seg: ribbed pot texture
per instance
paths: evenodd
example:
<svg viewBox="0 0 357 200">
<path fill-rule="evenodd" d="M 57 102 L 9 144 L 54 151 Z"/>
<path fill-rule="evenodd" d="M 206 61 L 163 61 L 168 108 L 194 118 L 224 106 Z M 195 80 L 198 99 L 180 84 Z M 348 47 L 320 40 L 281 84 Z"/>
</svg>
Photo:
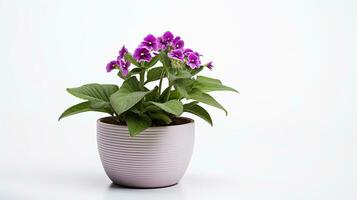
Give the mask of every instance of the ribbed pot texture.
<svg viewBox="0 0 357 200">
<path fill-rule="evenodd" d="M 115 183 L 120 185 L 129 187 L 148 188 L 164 187 L 176 184 L 183 177 L 191 158 L 194 142 L 194 121 L 192 120 L 188 123 L 179 125 L 151 127 L 134 137 L 130 137 L 126 126 L 117 125 L 103 122 L 104 117 L 97 121 L 97 140 L 100 158 L 105 171 L 109 178 Z"/>
</svg>

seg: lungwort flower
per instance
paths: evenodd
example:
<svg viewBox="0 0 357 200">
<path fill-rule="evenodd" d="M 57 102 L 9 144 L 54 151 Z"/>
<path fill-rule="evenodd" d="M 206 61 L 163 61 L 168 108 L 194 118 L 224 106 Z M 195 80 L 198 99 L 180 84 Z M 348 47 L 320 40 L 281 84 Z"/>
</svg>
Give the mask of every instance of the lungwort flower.
<svg viewBox="0 0 357 200">
<path fill-rule="evenodd" d="M 191 53 L 193 53 L 193 50 L 188 48 L 183 51 L 183 52 L 185 56 L 187 56 Z"/>
<path fill-rule="evenodd" d="M 178 60 L 183 61 L 184 59 L 184 55 L 181 49 L 175 49 L 177 50 L 172 50 L 168 55 L 168 57 Z"/>
<path fill-rule="evenodd" d="M 161 37 L 157 37 L 152 34 L 148 34 L 143 40 L 140 44 L 135 50 L 133 54 L 133 58 L 141 65 L 148 65 L 142 62 L 150 62 L 154 56 L 156 56 L 162 53 L 166 54 L 171 60 L 171 66 L 173 67 L 177 66 L 182 67 L 186 67 L 191 69 L 195 69 L 201 67 L 201 61 L 200 59 L 201 55 L 197 52 L 189 48 L 184 48 L 185 43 L 180 36 L 174 36 L 170 31 L 166 31 Z M 126 76 L 129 74 L 129 66 L 132 64 L 126 59 L 130 58 L 125 59 L 125 55 L 128 54 L 128 50 L 124 45 L 120 50 L 116 62 L 115 60 L 108 63 L 106 67 L 106 71 L 109 72 L 115 69 L 120 69 L 121 75 Z M 202 66 L 212 69 L 213 67 L 212 62 L 207 63 Z"/>
<path fill-rule="evenodd" d="M 163 49 L 165 49 L 170 45 L 171 45 L 172 42 L 174 38 L 174 35 L 169 31 L 167 31 L 163 34 L 164 35 L 158 38 L 159 49 L 165 50 Z"/>
<path fill-rule="evenodd" d="M 106 71 L 109 72 L 110 72 L 114 69 L 119 65 L 118 62 L 119 61 L 114 60 L 112 61 L 110 61 L 106 66 Z"/>
<path fill-rule="evenodd" d="M 128 53 L 128 51 L 125 47 L 124 45 L 119 52 L 119 55 L 117 59 L 119 60 L 123 59 L 126 53 Z"/>
<path fill-rule="evenodd" d="M 206 67 L 209 68 L 211 71 L 214 66 L 212 65 L 212 61 L 208 63 L 207 62 Z"/>
<path fill-rule="evenodd" d="M 150 62 L 152 57 L 151 56 L 150 52 L 147 48 L 143 47 L 138 47 L 134 52 L 133 56 L 136 61 L 141 62 L 143 61 Z"/>
<path fill-rule="evenodd" d="M 184 41 L 182 40 L 181 39 L 178 35 L 177 37 L 175 37 L 173 41 L 173 45 L 174 49 L 183 49 L 184 45 Z"/>
<path fill-rule="evenodd" d="M 200 65 L 200 61 L 199 56 L 195 53 L 191 53 L 187 56 L 187 60 L 186 64 L 192 69 L 198 68 Z"/>
<path fill-rule="evenodd" d="M 130 62 L 122 60 L 120 60 L 118 61 L 119 69 L 120 71 L 123 76 L 127 76 L 130 64 L 131 64 Z"/>
<path fill-rule="evenodd" d="M 147 35 L 144 39 L 144 40 L 140 45 L 140 47 L 144 47 L 150 50 L 154 50 L 154 51 L 158 50 L 158 44 L 157 40 L 155 36 L 151 34 Z"/>
</svg>

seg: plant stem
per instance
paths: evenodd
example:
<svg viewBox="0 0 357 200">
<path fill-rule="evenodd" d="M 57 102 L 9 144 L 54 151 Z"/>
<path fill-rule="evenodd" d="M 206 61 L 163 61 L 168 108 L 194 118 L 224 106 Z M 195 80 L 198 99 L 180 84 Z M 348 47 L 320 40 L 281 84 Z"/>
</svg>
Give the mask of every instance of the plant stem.
<svg viewBox="0 0 357 200">
<path fill-rule="evenodd" d="M 140 86 L 143 91 L 144 89 L 144 85 L 145 79 L 144 81 L 145 77 L 145 70 L 144 70 L 140 72 Z"/>
<path fill-rule="evenodd" d="M 161 94 L 162 85 L 163 79 L 165 72 L 165 70 L 163 69 L 161 74 L 160 77 L 159 86 L 158 90 L 158 94 L 157 98 L 159 98 Z"/>
</svg>

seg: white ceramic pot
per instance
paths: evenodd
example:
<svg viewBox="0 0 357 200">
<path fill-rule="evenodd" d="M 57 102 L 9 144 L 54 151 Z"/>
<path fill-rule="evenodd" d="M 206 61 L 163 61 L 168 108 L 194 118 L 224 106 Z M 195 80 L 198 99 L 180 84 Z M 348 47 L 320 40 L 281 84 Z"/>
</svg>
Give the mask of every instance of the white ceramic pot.
<svg viewBox="0 0 357 200">
<path fill-rule="evenodd" d="M 135 137 L 130 137 L 126 126 L 117 125 L 106 122 L 106 118 L 102 118 L 97 121 L 97 140 L 100 158 L 105 171 L 108 176 L 114 183 L 128 187 L 149 188 L 163 187 L 176 184 L 181 179 L 185 172 L 190 161 L 193 149 L 194 141 L 194 121 L 187 118 L 188 123 L 178 125 L 154 127 L 150 127 Z"/>
</svg>

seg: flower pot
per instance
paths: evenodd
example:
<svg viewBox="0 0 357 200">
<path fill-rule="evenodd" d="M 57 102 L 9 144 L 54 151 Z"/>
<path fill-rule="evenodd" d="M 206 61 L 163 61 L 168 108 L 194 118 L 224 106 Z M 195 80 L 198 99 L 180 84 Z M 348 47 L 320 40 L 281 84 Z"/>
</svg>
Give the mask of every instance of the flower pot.
<svg viewBox="0 0 357 200">
<path fill-rule="evenodd" d="M 102 118 L 97 121 L 97 140 L 100 158 L 105 171 L 109 178 L 115 183 L 120 185 L 129 187 L 148 188 L 164 187 L 174 185 L 183 177 L 191 158 L 194 142 L 194 121 L 187 118 L 182 118 L 186 123 L 175 125 L 151 127 L 145 130 L 138 135 L 134 137 L 129 136 L 128 127 L 111 123 L 109 118 Z"/>
</svg>

